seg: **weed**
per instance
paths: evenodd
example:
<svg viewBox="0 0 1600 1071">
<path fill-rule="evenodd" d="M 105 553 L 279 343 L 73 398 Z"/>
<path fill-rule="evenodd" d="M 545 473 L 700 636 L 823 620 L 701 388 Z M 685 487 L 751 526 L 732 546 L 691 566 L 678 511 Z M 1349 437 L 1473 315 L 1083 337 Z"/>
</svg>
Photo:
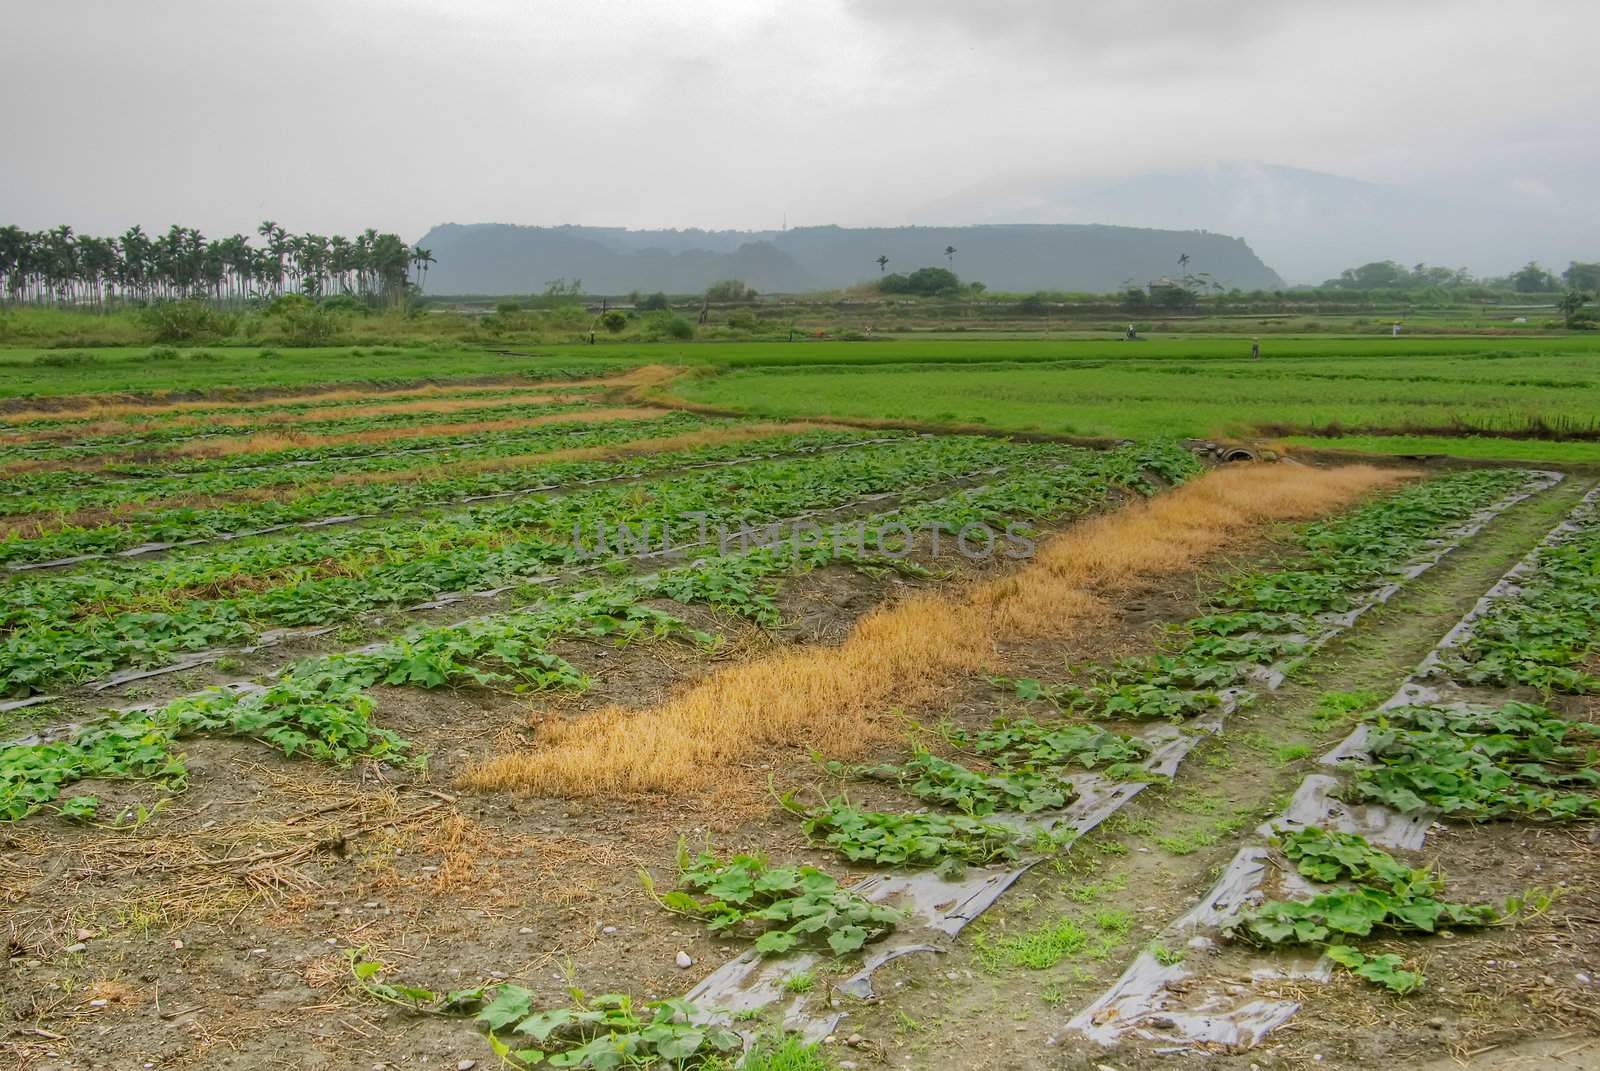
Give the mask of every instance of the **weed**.
<svg viewBox="0 0 1600 1071">
<path fill-rule="evenodd" d="M 1132 914 L 1118 910 L 1102 910 L 1094 914 L 1092 930 L 1073 918 L 1065 917 L 1022 933 L 995 938 L 987 933 L 979 934 L 974 943 L 975 954 L 985 969 L 993 974 L 1006 969 L 1044 970 L 1053 967 L 1064 959 L 1080 955 L 1096 958 L 1102 958 L 1123 942 L 1133 925 Z"/>
<path fill-rule="evenodd" d="M 816 979 L 813 972 L 799 972 L 787 977 L 783 983 L 783 991 L 794 994 L 802 994 L 811 992 L 816 987 Z"/>
<path fill-rule="evenodd" d="M 835 1071 L 837 1065 L 817 1046 L 807 1044 L 796 1036 L 786 1035 L 778 1039 L 760 1038 L 738 1066 L 743 1071 Z M 715 1067 L 708 1063 L 705 1071 L 716 1071 Z"/>
<path fill-rule="evenodd" d="M 1323 733 L 1350 722 L 1353 715 L 1361 711 L 1370 710 L 1381 702 L 1381 697 L 1376 692 L 1362 691 L 1348 692 L 1328 692 L 1320 695 L 1311 716 L 1310 727 L 1314 732 Z"/>
<path fill-rule="evenodd" d="M 1164 966 L 1173 966 L 1183 961 L 1186 957 L 1186 950 L 1169 948 L 1162 943 L 1156 942 L 1151 945 L 1149 950 L 1158 963 Z"/>
<path fill-rule="evenodd" d="M 1064 892 L 1068 899 L 1075 903 L 1084 904 L 1092 904 L 1112 894 L 1126 889 L 1128 879 L 1125 874 L 1117 874 L 1102 881 L 1079 885 L 1069 885 L 1064 887 Z"/>
</svg>

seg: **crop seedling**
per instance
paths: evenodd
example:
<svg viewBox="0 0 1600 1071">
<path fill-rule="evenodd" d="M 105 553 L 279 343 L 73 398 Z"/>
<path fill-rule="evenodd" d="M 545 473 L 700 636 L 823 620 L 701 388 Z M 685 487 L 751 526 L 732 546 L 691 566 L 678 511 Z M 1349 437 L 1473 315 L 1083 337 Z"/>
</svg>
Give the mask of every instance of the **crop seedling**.
<svg viewBox="0 0 1600 1071">
<path fill-rule="evenodd" d="M 1228 929 L 1228 935 L 1264 945 L 1306 944 L 1324 950 L 1333 960 L 1362 977 L 1402 994 L 1413 991 L 1424 982 L 1420 973 L 1404 969 L 1402 959 L 1396 955 L 1369 956 L 1349 942 L 1380 932 L 1399 934 L 1431 934 L 1446 926 L 1453 928 L 1489 926 L 1504 921 L 1506 916 L 1491 905 L 1469 905 L 1439 900 L 1444 883 L 1430 870 L 1409 867 L 1370 845 L 1363 837 L 1313 827 L 1282 835 L 1279 848 L 1304 877 L 1320 883 L 1349 882 L 1352 886 L 1317 894 L 1307 901 L 1269 901 L 1240 916 Z"/>
<path fill-rule="evenodd" d="M 873 903 L 839 885 L 833 876 L 809 866 L 773 868 L 762 856 L 740 855 L 724 861 L 707 852 L 691 858 L 681 842 L 678 857 L 680 887 L 657 897 L 648 874 L 641 875 L 646 887 L 665 909 L 703 920 L 713 933 L 754 935 L 756 951 L 763 955 L 784 953 L 806 942 L 824 942 L 837 956 L 858 951 L 871 941 L 882 938 L 904 918 L 899 911 Z M 806 975 L 807 988 L 814 979 Z"/>
<path fill-rule="evenodd" d="M 945 872 L 959 870 L 963 865 L 1013 861 L 1019 856 L 1017 831 L 967 815 L 945 815 L 921 812 L 904 814 L 860 810 L 841 797 L 807 809 L 788 793 L 781 800 L 784 807 L 801 818 L 803 831 L 813 840 L 827 844 L 852 861 L 887 866 L 936 867 Z"/>
<path fill-rule="evenodd" d="M 994 760 L 1003 767 L 1013 765 L 1043 767 L 1078 765 L 1088 769 L 1105 766 L 1110 777 L 1117 777 L 1149 754 L 1149 745 L 1140 739 L 1115 733 L 1093 726 L 1058 722 L 1041 723 L 1028 718 L 1014 721 L 998 721 L 990 729 L 974 733 L 956 731 L 951 734 L 952 743 Z"/>
<path fill-rule="evenodd" d="M 1461 646 L 1446 653 L 1441 664 L 1457 680 L 1472 686 L 1525 684 L 1545 691 L 1581 694 L 1600 691 L 1600 679 L 1587 667 L 1600 644 L 1600 511 L 1590 510 L 1579 522 L 1580 528 L 1568 541 L 1539 550 L 1531 575 L 1520 581 L 1515 596 L 1495 600 L 1477 621 Z"/>
<path fill-rule="evenodd" d="M 1600 816 L 1600 730 L 1589 723 L 1564 720 L 1537 706 L 1512 702 L 1496 710 L 1465 711 L 1427 707 L 1405 707 L 1369 714 L 1368 748 L 1377 765 L 1357 771 L 1344 791 L 1353 799 L 1381 802 L 1408 814 L 1430 807 L 1452 817 L 1476 820 L 1517 817 L 1564 822 Z"/>
<path fill-rule="evenodd" d="M 381 977 L 386 965 L 354 949 L 349 951 L 355 991 L 417 1014 L 469 1018 L 485 1032 L 490 1049 L 508 1066 L 522 1068 L 541 1066 L 607 1071 L 657 1069 L 664 1071 L 709 1071 L 726 1067 L 723 1059 L 744 1047 L 739 1035 L 721 1027 L 701 1025 L 713 1016 L 682 999 L 649 1001 L 636 1011 L 632 997 L 622 994 L 588 995 L 575 988 L 570 991 L 572 1006 L 536 1011 L 534 993 L 509 983 L 444 992 L 386 982 Z"/>
<path fill-rule="evenodd" d="M 918 798 L 952 807 L 966 814 L 982 817 L 1005 811 L 1025 814 L 1063 807 L 1078 796 L 1070 783 L 1053 774 L 1028 768 L 1004 768 L 993 774 L 980 773 L 935 755 L 918 746 L 904 763 L 852 768 L 829 764 L 830 772 L 853 774 L 858 777 L 891 781 Z"/>
</svg>

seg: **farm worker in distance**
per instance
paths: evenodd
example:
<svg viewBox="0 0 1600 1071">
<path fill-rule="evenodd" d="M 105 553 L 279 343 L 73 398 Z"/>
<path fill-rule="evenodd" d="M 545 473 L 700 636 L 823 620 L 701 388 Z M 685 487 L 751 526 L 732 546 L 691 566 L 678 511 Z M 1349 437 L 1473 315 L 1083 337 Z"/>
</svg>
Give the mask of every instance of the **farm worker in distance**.
<svg viewBox="0 0 1600 1071">
<path fill-rule="evenodd" d="M 1260 359 L 1260 345 L 1259 338 L 1252 339 L 1251 352 L 1250 350 L 1252 359 Z"/>
<path fill-rule="evenodd" d="M 1128 340 L 1132 340 L 1136 338 L 1136 333 L 1135 326 L 1131 323 L 1127 326 L 1126 337 Z"/>
<path fill-rule="evenodd" d="M 1398 337 L 1401 332 L 1401 321 L 1395 321 L 1392 328 L 1392 337 Z"/>
</svg>

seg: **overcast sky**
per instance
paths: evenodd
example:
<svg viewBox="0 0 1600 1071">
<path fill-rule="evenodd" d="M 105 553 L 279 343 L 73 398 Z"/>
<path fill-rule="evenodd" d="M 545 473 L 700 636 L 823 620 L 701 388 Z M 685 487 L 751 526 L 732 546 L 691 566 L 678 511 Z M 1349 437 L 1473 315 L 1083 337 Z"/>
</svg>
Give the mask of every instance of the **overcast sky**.
<svg viewBox="0 0 1600 1071">
<path fill-rule="evenodd" d="M 438 221 L 767 228 L 780 225 L 929 223 L 925 206 L 1020 175 L 1076 179 L 1234 160 L 1267 161 L 1380 181 L 1471 184 L 1559 203 L 1590 191 L 1597 173 L 1600 5 L 1590 0 L 1212 0 L 678 0 L 582 0 L 0 0 L 1 222 L 103 233 L 180 221 L 220 235 L 272 218 L 292 230 L 347 234 L 371 226 L 415 238 Z"/>
</svg>

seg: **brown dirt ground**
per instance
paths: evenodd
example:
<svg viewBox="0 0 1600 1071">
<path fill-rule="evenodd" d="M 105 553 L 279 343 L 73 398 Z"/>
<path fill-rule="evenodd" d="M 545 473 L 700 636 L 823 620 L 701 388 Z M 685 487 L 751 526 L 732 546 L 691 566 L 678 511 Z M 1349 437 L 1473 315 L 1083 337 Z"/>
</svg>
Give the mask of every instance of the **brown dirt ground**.
<svg viewBox="0 0 1600 1071">
<path fill-rule="evenodd" d="M 343 771 L 285 760 L 250 742 L 200 739 L 187 745 L 192 787 L 138 828 L 110 832 L 43 818 L 0 831 L 0 935 L 10 946 L 0 974 L 0 1050 L 27 1071 L 112 1067 L 260 1069 L 489 1066 L 489 1050 L 465 1022 L 414 1015 L 350 992 L 346 950 L 357 949 L 390 965 L 389 979 L 440 989 L 510 978 L 554 1005 L 568 988 L 676 996 L 741 948 L 658 910 L 636 878 L 642 868 L 669 886 L 679 837 L 859 873 L 810 849 L 766 789 L 837 788 L 806 753 L 773 754 L 711 796 L 569 801 L 457 793 L 455 775 L 551 717 L 573 717 L 615 701 L 651 705 L 727 660 L 749 658 L 779 643 L 836 643 L 866 610 L 937 581 L 826 568 L 788 582 L 780 600 L 789 625 L 771 635 L 700 612 L 727 640 L 713 656 L 676 643 L 562 649 L 598 678 L 585 696 L 511 696 L 467 690 L 429 694 L 397 689 L 379 696 L 380 719 L 431 753 L 425 778 L 365 763 Z M 1204 849 L 1179 855 L 1151 847 L 1156 836 L 1212 833 L 1298 779 L 1304 764 L 1271 764 L 1264 753 L 1291 733 L 1312 734 L 1292 719 L 1321 688 L 1362 683 L 1352 666 L 1372 656 L 1357 639 L 1326 652 L 1327 674 L 1230 728 L 1230 745 L 1202 747 L 1186 765 L 1193 777 L 1145 797 L 1109 828 L 1033 874 L 945 958 L 912 958 L 878 976 L 883 1002 L 851 1011 L 862 1045 L 841 1056 L 865 1067 L 1164 1067 L 1169 1058 L 1045 1040 L 1081 996 L 1115 975 L 1142 939 L 1193 900 L 1238 826 Z M 1494 827 L 1443 836 L 1431 844 L 1462 895 L 1501 896 L 1562 874 L 1570 887 L 1546 916 L 1527 926 L 1453 938 L 1450 956 L 1429 955 L 1430 990 L 1414 1001 L 1391 1001 L 1349 981 L 1321 989 L 1273 1047 L 1226 1065 L 1362 1067 L 1381 1054 L 1390 1066 L 1540 1038 L 1579 1055 L 1595 1014 L 1579 973 L 1596 979 L 1593 846 L 1584 831 Z M 1150 650 L 1167 624 L 1189 618 L 1218 572 L 1274 553 L 1264 540 L 1128 597 L 1103 627 L 1063 641 L 1016 646 L 1004 652 L 1014 675 L 1060 676 L 1067 665 Z M 1092 912 L 1136 907 L 1133 935 L 1099 959 L 1046 976 L 987 973 L 979 946 L 1052 911 Z M 981 725 L 1020 706 L 980 680 L 953 686 L 907 719 Z M 1368 631 L 1369 645 L 1426 611 L 1441 619 L 1482 586 L 1439 608 L 1403 602 Z M 86 784 L 109 802 L 153 801 L 146 785 Z M 898 799 L 881 786 L 852 784 L 851 795 L 866 802 Z M 673 963 L 680 950 L 695 961 L 686 971 Z"/>
</svg>

